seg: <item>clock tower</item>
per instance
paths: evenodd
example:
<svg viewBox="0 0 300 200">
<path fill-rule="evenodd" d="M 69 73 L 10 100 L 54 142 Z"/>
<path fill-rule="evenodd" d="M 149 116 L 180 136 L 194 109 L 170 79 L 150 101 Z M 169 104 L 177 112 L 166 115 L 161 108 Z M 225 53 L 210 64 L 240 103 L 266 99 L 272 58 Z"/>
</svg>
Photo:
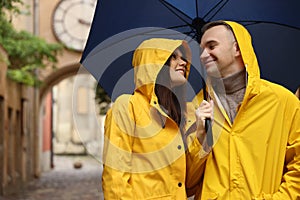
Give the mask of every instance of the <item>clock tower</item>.
<svg viewBox="0 0 300 200">
<path fill-rule="evenodd" d="M 69 49 L 81 52 L 83 51 L 88 35 L 91 25 L 93 17 L 96 4 L 96 0 L 61 0 L 56 6 L 52 16 L 52 26 L 55 37 Z"/>
</svg>

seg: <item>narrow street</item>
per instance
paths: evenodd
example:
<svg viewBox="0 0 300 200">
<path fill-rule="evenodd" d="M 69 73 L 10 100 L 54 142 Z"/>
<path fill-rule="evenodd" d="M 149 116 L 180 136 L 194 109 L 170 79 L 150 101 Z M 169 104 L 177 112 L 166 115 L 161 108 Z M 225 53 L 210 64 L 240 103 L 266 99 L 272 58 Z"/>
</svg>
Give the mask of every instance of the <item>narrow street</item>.
<svg viewBox="0 0 300 200">
<path fill-rule="evenodd" d="M 54 156 L 54 163 L 55 167 L 51 171 L 43 173 L 39 179 L 36 179 L 29 183 L 26 187 L 20 194 L 7 196 L 4 197 L 0 196 L 0 200 L 99 200 L 103 199 L 101 188 L 101 177 L 102 167 L 101 163 L 94 158 L 89 156 Z M 75 169 L 73 165 L 75 161 L 79 161 L 83 164 L 81 168 Z"/>
</svg>

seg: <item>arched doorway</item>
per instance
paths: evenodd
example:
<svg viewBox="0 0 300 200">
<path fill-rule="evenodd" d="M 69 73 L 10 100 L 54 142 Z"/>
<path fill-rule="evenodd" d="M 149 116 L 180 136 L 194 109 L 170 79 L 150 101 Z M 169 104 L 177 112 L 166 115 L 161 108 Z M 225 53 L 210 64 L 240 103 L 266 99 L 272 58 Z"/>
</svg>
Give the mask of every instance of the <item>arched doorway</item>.
<svg viewBox="0 0 300 200">
<path fill-rule="evenodd" d="M 41 151 L 41 170 L 46 171 L 54 166 L 53 157 L 57 154 L 76 154 L 80 155 L 85 154 L 89 154 L 93 156 L 97 159 L 101 159 L 102 147 L 102 137 L 104 117 L 99 115 L 98 109 L 95 103 L 95 92 L 96 80 L 77 63 L 73 65 L 63 67 L 55 71 L 44 80 L 44 84 L 40 91 L 40 100 L 41 104 L 40 111 L 40 132 L 43 136 L 40 141 Z"/>
</svg>

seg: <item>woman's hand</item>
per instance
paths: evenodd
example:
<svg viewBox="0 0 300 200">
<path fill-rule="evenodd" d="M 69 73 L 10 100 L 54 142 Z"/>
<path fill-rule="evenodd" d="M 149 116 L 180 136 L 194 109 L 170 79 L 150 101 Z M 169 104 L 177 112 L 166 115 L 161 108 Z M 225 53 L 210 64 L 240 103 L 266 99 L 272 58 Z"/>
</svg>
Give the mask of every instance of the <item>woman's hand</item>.
<svg viewBox="0 0 300 200">
<path fill-rule="evenodd" d="M 197 137 L 199 141 L 202 145 L 205 150 L 209 150 L 210 148 L 207 144 L 206 139 L 205 120 L 206 118 L 210 118 L 212 123 L 213 123 L 213 109 L 214 105 L 213 100 L 211 100 L 208 102 L 204 100 L 203 100 L 199 107 L 197 108 L 195 113 L 196 117 L 197 133 Z"/>
</svg>

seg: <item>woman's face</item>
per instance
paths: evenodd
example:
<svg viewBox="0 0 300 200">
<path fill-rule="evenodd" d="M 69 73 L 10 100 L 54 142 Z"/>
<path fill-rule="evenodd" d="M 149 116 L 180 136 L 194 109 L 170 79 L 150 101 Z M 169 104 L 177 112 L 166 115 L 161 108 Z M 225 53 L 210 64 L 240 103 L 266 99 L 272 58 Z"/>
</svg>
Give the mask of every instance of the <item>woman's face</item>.
<svg viewBox="0 0 300 200">
<path fill-rule="evenodd" d="M 170 70 L 171 86 L 172 88 L 183 84 L 187 81 L 185 76 L 186 74 L 186 69 L 188 62 L 183 58 L 183 54 L 182 53 L 179 49 L 176 49 L 171 57 L 170 62 Z"/>
</svg>

